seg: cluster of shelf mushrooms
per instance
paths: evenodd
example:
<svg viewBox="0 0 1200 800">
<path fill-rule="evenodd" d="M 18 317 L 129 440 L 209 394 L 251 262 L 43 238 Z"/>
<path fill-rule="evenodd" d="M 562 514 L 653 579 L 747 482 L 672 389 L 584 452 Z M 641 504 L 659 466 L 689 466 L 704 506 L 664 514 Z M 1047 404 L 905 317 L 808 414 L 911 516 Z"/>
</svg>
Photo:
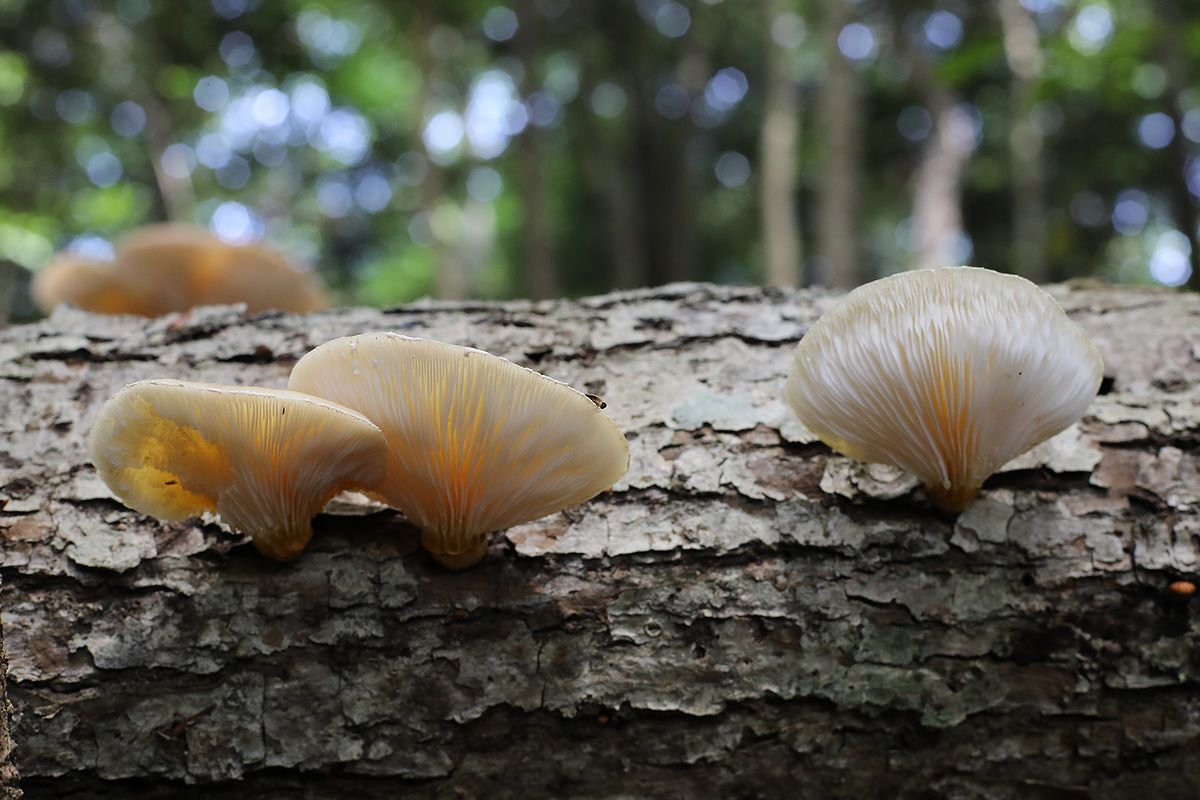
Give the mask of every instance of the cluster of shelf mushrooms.
<svg viewBox="0 0 1200 800">
<path fill-rule="evenodd" d="M 399 509 L 421 530 L 422 544 L 440 563 L 455 569 L 472 565 L 486 554 L 488 534 L 578 504 L 611 487 L 628 469 L 629 451 L 624 435 L 595 401 L 564 384 L 480 350 L 382 332 L 339 338 L 318 347 L 301 358 L 292 371 L 287 390 L 152 380 L 129 384 L 105 404 L 94 423 L 90 445 L 92 460 L 101 478 L 128 507 L 167 520 L 180 520 L 216 511 L 227 524 L 250 535 L 261 553 L 281 561 L 296 558 L 311 538 L 311 520 L 339 491 L 357 490 Z"/>
<path fill-rule="evenodd" d="M 306 354 L 293 368 L 287 390 L 152 380 L 129 384 L 104 405 L 92 430 L 91 455 L 100 477 L 132 509 L 173 521 L 216 511 L 227 524 L 250 535 L 261 553 L 281 561 L 298 557 L 311 536 L 311 519 L 341 490 L 358 490 L 401 510 L 421 531 L 422 544 L 440 563 L 452 568 L 470 567 L 486 554 L 489 534 L 585 501 L 613 485 L 629 468 L 627 440 L 596 400 L 564 384 L 480 350 L 382 332 L 335 339 Z M 857 288 L 810 327 L 796 350 L 785 396 L 803 423 L 833 449 L 856 459 L 906 468 L 924 482 L 935 505 L 953 513 L 967 507 L 988 475 L 1016 456 L 1076 422 L 1098 390 L 1104 368 L 1096 347 L 1049 295 L 1025 279 L 969 266 L 901 273 Z"/>
<path fill-rule="evenodd" d="M 170 223 L 139 227 L 116 242 L 112 260 L 95 259 L 68 252 L 60 253 L 35 274 L 32 286 L 33 299 L 46 314 L 62 303 L 98 313 L 137 315 L 151 317 L 204 305 L 244 303 L 250 314 L 272 308 L 301 314 L 328 306 L 324 290 L 313 274 L 294 269 L 281 252 L 262 245 L 231 245 L 200 227 Z"/>
</svg>

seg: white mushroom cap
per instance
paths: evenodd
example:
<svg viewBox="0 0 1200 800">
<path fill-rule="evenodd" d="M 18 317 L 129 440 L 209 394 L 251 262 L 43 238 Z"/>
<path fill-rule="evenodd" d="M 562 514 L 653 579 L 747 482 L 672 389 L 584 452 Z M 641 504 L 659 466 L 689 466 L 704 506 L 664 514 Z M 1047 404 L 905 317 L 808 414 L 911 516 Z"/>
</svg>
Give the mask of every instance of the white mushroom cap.
<svg viewBox="0 0 1200 800">
<path fill-rule="evenodd" d="M 193 383 L 170 380 L 148 380 L 127 385 L 103 406 L 93 426 L 90 443 L 91 458 L 99 474 L 115 495 L 131 508 L 167 520 L 180 520 L 209 511 L 218 512 L 227 524 L 250 535 L 258 549 L 275 560 L 296 558 L 311 537 L 310 521 L 338 491 L 373 486 L 383 475 L 386 444 L 378 427 L 358 413 L 331 402 L 286 390 Z"/>
<path fill-rule="evenodd" d="M 908 470 L 926 483 L 938 505 L 952 511 L 964 509 L 988 476 L 1011 459 L 1080 419 L 1099 387 L 1104 366 L 1097 348 L 1047 293 L 1023 278 L 972 267 L 950 267 L 902 273 L 859 287 L 812 325 L 797 348 L 786 391 L 788 400 L 802 422 L 832 448 L 858 460 L 891 464 Z"/>
<path fill-rule="evenodd" d="M 288 388 L 330 399 L 362 412 L 382 429 L 389 443 L 387 474 L 373 493 L 404 512 L 422 531 L 423 544 L 441 563 L 458 569 L 473 564 L 486 553 L 488 533 L 541 517 L 586 500 L 613 485 L 628 469 L 629 451 L 624 436 L 608 416 L 585 395 L 561 383 L 483 351 L 388 333 L 368 333 L 330 341 L 304 356 L 293 369 Z"/>
</svg>

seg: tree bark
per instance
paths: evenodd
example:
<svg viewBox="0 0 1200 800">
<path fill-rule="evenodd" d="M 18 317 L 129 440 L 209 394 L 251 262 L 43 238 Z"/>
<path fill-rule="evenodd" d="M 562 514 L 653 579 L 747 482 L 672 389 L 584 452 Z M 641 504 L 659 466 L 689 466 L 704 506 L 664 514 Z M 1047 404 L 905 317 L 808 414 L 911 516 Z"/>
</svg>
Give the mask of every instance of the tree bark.
<svg viewBox="0 0 1200 800">
<path fill-rule="evenodd" d="M 0 330 L 0 576 L 0 599 L 23 787 L 30 797 L 436 797 L 894 797 L 1048 798 L 1195 797 L 1199 791 L 1200 621 L 1177 580 L 1200 581 L 1200 295 L 1082 285 L 1051 289 L 1102 350 L 1109 379 L 1082 422 L 994 475 L 977 502 L 955 520 L 931 510 L 916 483 L 893 469 L 855 464 L 815 442 L 786 408 L 781 391 L 796 341 L 836 296 L 826 292 L 680 285 L 562 303 L 444 303 L 247 318 L 226 307 L 146 321 L 61 310 L 45 322 Z M 497 534 L 483 563 L 459 574 L 442 570 L 418 549 L 417 534 L 397 513 L 340 499 L 316 520 L 313 543 L 293 564 L 272 563 L 214 522 L 158 523 L 115 502 L 86 459 L 85 437 L 99 405 L 126 382 L 157 376 L 282 387 L 297 357 L 334 336 L 381 328 L 483 347 L 601 396 L 631 442 L 632 468 L 611 492 L 577 508 Z"/>
<path fill-rule="evenodd" d="M 861 92 L 861 77 L 857 69 L 840 51 L 837 40 L 839 33 L 851 19 L 854 7 L 846 0 L 822 0 L 823 19 L 822 23 L 825 42 L 825 77 L 818 93 L 817 129 L 818 143 L 822 155 L 817 202 L 816 253 L 811 282 L 830 287 L 849 288 L 860 283 L 859 217 L 862 149 L 863 106 Z"/>
<path fill-rule="evenodd" d="M 1010 93 L 1012 120 L 1009 142 L 1013 181 L 1013 242 L 1011 271 L 1040 284 L 1047 280 L 1046 261 L 1047 235 L 1045 201 L 1045 173 L 1043 161 L 1044 138 L 1034 119 L 1038 88 L 1041 79 L 1043 62 L 1036 23 L 1031 12 L 1018 0 L 1001 0 L 998 5 L 1006 57 L 1011 72 Z"/>
<path fill-rule="evenodd" d="M 14 746 L 11 736 L 11 722 L 13 711 L 6 692 L 6 676 L 9 669 L 4 645 L 3 628 L 0 624 L 0 800 L 17 800 L 23 796 L 18 786 L 18 773 L 13 762 Z"/>
<path fill-rule="evenodd" d="M 766 284 L 773 286 L 799 286 L 800 280 L 801 244 L 796 200 L 797 194 L 797 155 L 800 139 L 800 107 L 798 97 L 799 88 L 791 67 L 794 57 L 791 51 L 774 41 L 771 32 L 772 23 L 787 9 L 784 0 L 765 0 L 765 24 L 764 28 L 767 68 L 764 117 L 760 135 L 760 215 L 763 238 Z"/>
</svg>

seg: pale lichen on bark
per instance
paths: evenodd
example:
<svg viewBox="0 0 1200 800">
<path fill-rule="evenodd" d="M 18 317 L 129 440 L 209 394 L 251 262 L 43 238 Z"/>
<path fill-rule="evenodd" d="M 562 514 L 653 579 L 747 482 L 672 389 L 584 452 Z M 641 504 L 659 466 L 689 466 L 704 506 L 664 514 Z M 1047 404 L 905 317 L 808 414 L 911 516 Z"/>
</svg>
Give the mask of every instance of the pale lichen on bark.
<svg viewBox="0 0 1200 800">
<path fill-rule="evenodd" d="M 649 795 L 1017 797 L 1195 795 L 1200 787 L 1200 627 L 1191 606 L 1166 588 L 1200 572 L 1200 296 L 1083 285 L 1052 290 L 1103 351 L 1108 380 L 1083 421 L 991 478 L 978 502 L 955 520 L 931 511 L 908 475 L 833 455 L 793 418 L 781 391 L 795 343 L 836 294 L 682 285 L 570 302 L 441 304 L 244 319 L 235 309 L 206 309 L 147 322 L 62 311 L 43 323 L 0 331 L 1 603 L 19 768 L 30 795 L 203 797 L 221 789 L 275 796 L 443 796 Z M 86 460 L 85 435 L 100 404 L 126 382 L 153 377 L 283 386 L 292 363 L 308 349 L 338 335 L 385 329 L 485 348 L 601 396 L 631 442 L 632 469 L 610 494 L 496 537 L 487 560 L 463 574 L 443 571 L 418 549 L 416 532 L 396 513 L 346 499 L 318 518 L 312 546 L 294 564 L 273 564 L 215 523 L 160 524 L 115 503 Z"/>
</svg>

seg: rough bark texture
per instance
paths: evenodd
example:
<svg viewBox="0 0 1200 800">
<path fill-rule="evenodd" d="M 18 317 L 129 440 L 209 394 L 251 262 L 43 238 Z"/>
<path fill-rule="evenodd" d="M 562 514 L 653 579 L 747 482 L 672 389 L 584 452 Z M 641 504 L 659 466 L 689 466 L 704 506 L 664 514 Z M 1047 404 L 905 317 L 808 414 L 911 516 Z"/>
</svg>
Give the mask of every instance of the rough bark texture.
<svg viewBox="0 0 1200 800">
<path fill-rule="evenodd" d="M 0 625 L 0 800 L 16 800 L 23 795 L 18 786 L 18 775 L 13 760 L 14 750 L 11 732 L 12 707 L 7 698 L 5 677 L 7 673 L 7 661 L 3 638 L 3 629 Z"/>
<path fill-rule="evenodd" d="M 704 797 L 1184 798 L 1200 793 L 1200 621 L 1172 581 L 1195 580 L 1200 556 L 1200 295 L 1079 285 L 1052 290 L 1103 350 L 1109 379 L 1083 421 L 992 477 L 978 501 L 956 520 L 932 512 L 912 480 L 890 468 L 854 464 L 813 441 L 784 405 L 781 389 L 795 343 L 836 294 L 680 285 L 573 302 L 449 304 L 246 319 L 222 307 L 147 322 L 62 311 L 44 323 L 0 331 L 2 599 L 18 765 L 28 797 L 212 797 L 216 791 L 260 797 Z M 86 459 L 84 437 L 100 403 L 127 381 L 159 376 L 282 386 L 292 363 L 309 348 L 341 334 L 385 328 L 487 348 L 602 396 L 631 441 L 632 469 L 613 491 L 584 506 L 496 535 L 488 559 L 462 574 L 443 571 L 418 550 L 416 532 L 396 513 L 343 499 L 317 519 L 313 544 L 294 564 L 273 564 L 215 523 L 156 523 L 113 502 Z"/>
</svg>

